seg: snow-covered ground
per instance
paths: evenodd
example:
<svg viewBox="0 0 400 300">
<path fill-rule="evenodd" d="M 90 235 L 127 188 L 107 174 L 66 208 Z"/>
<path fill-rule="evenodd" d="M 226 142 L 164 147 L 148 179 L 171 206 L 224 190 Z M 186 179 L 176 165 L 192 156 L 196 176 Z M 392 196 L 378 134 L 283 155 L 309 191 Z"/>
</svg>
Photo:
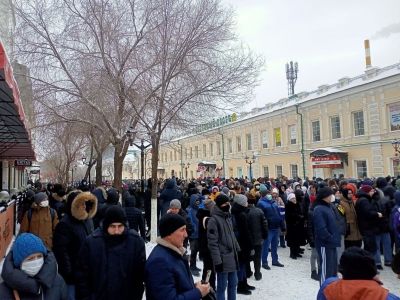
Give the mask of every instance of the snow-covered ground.
<svg viewBox="0 0 400 300">
<path fill-rule="evenodd" d="M 248 284 L 255 286 L 256 290 L 250 296 L 238 295 L 237 300 L 251 300 L 255 299 L 260 300 L 268 299 L 279 300 L 308 300 L 315 299 L 319 289 L 319 283 L 310 278 L 311 273 L 309 260 L 311 251 L 306 246 L 306 250 L 302 258 L 295 260 L 289 258 L 289 248 L 278 248 L 279 261 L 284 264 L 283 268 L 271 266 L 271 261 L 269 256 L 269 264 L 272 270 L 266 270 L 262 269 L 263 278 L 259 281 L 255 281 L 253 276 L 248 280 Z M 384 270 L 380 272 L 380 277 L 386 288 L 396 295 L 400 295 L 400 280 L 392 271 L 390 267 L 384 267 Z M 145 248 L 148 256 L 155 244 L 147 243 Z M 200 277 L 193 277 L 196 283 Z M 198 267 L 202 268 L 202 263 L 198 262 Z"/>
</svg>

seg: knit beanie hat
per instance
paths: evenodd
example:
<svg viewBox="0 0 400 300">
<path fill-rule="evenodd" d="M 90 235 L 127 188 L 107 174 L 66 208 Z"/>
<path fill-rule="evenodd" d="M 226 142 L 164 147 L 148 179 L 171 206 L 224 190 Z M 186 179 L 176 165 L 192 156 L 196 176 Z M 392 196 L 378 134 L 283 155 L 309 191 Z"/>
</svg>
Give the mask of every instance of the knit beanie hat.
<svg viewBox="0 0 400 300">
<path fill-rule="evenodd" d="M 181 203 L 178 199 L 175 199 L 171 200 L 169 207 L 170 208 L 171 208 L 181 209 Z"/>
<path fill-rule="evenodd" d="M 266 195 L 266 194 L 268 191 L 267 187 L 263 184 L 260 184 L 260 190 L 259 190 L 262 195 Z"/>
<path fill-rule="evenodd" d="M 37 204 L 38 204 L 43 201 L 47 199 L 48 198 L 46 194 L 44 192 L 40 192 L 36 194 L 35 194 L 34 198 L 34 202 Z"/>
<path fill-rule="evenodd" d="M 230 201 L 229 197 L 224 194 L 220 194 L 216 197 L 215 202 L 218 207 L 220 207 L 225 203 Z"/>
<path fill-rule="evenodd" d="M 352 280 L 369 280 L 373 278 L 377 274 L 377 270 L 374 259 L 370 253 L 358 247 L 350 247 L 344 251 L 340 259 L 339 272 L 343 275 L 343 279 Z"/>
<path fill-rule="evenodd" d="M 209 199 L 208 199 L 204 201 L 204 206 L 209 210 L 210 210 L 214 207 L 215 203 L 213 200 Z"/>
<path fill-rule="evenodd" d="M 14 264 L 14 266 L 19 268 L 24 260 L 29 256 L 35 253 L 41 253 L 46 256 L 47 250 L 44 244 L 40 238 L 33 234 L 29 233 L 21 233 L 16 239 L 13 245 L 12 251 L 12 255 Z"/>
<path fill-rule="evenodd" d="M 106 210 L 104 218 L 102 222 L 102 226 L 104 231 L 107 231 L 108 227 L 113 223 L 121 223 L 125 225 L 126 227 L 127 222 L 127 218 L 124 209 L 118 205 L 112 205 Z"/>
<path fill-rule="evenodd" d="M 230 191 L 228 187 L 223 187 L 221 192 L 228 196 L 229 196 L 230 192 Z"/>
<path fill-rule="evenodd" d="M 324 187 L 322 187 L 318 189 L 317 194 L 317 199 L 321 200 L 329 196 L 333 195 L 333 192 L 331 188 L 326 186 Z"/>
<path fill-rule="evenodd" d="M 168 236 L 173 233 L 178 229 L 186 225 L 186 222 L 184 218 L 177 214 L 169 213 L 167 214 L 166 214 L 160 219 L 159 224 L 159 231 L 161 238 Z"/>
<path fill-rule="evenodd" d="M 360 190 L 366 193 L 368 193 L 373 189 L 372 186 L 368 185 L 365 185 L 361 186 Z"/>
<path fill-rule="evenodd" d="M 287 200 L 290 201 L 294 199 L 296 199 L 296 197 L 294 193 L 289 193 L 287 197 Z"/>
<path fill-rule="evenodd" d="M 242 206 L 246 207 L 248 203 L 248 200 L 246 196 L 242 194 L 236 194 L 234 197 L 233 201 L 238 204 Z"/>
</svg>

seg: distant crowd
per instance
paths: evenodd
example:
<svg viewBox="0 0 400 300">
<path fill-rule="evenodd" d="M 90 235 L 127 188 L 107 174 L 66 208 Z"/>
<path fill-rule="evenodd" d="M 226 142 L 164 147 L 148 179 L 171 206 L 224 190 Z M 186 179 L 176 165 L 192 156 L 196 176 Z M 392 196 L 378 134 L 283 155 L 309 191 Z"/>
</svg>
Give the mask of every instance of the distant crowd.
<svg viewBox="0 0 400 300">
<path fill-rule="evenodd" d="M 146 181 L 146 191 L 140 191 L 138 182 L 127 183 L 119 189 L 108 186 L 91 187 L 83 180 L 78 187 L 67 188 L 60 184 L 33 184 L 25 191 L 11 196 L 7 191 L 0 192 L 0 205 L 6 205 L 11 197 L 17 198 L 17 220 L 20 225 L 19 233 L 10 252 L 5 259 L 1 275 L 4 282 L 0 286 L 0 299 L 142 299 L 144 291 L 147 299 L 200 299 L 235 300 L 237 294 L 250 295 L 256 288 L 248 283 L 247 279 L 252 277 L 258 281 L 263 279 L 271 268 L 285 268 L 279 259 L 280 248 L 289 248 L 290 260 L 302 259 L 304 252 L 311 249 L 310 264 L 310 279 L 319 281 L 321 286 L 317 299 L 400 299 L 382 287 L 378 271 L 389 266 L 396 274 L 400 274 L 400 179 L 389 176 L 363 180 L 327 179 L 315 178 L 308 180 L 282 178 L 234 179 L 208 178 L 188 181 L 172 178 L 158 182 L 157 197 L 158 240 L 147 259 L 145 243 L 149 240 L 151 217 L 151 180 Z"/>
</svg>

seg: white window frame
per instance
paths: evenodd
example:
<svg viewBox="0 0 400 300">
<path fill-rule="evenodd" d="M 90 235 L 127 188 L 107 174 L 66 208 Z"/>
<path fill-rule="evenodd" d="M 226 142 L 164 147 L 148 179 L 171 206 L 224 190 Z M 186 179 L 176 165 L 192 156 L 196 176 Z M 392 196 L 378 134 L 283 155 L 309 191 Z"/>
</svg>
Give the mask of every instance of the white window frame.
<svg viewBox="0 0 400 300">
<path fill-rule="evenodd" d="M 283 174 L 283 166 L 281 165 L 275 165 L 275 169 L 276 177 L 277 178 L 281 177 Z M 278 168 L 282 169 L 280 170 L 280 174 L 279 175 Z"/>
<path fill-rule="evenodd" d="M 321 124 L 320 120 L 315 120 L 311 122 L 311 130 L 312 142 L 320 142 L 321 140 Z M 319 137 L 318 141 L 316 138 L 317 136 L 313 133 L 315 133 L 314 123 L 315 124 L 318 123 L 318 139 Z"/>
<path fill-rule="evenodd" d="M 237 136 L 236 139 L 237 152 L 242 152 L 242 138 L 241 136 Z"/>
<path fill-rule="evenodd" d="M 289 143 L 291 145 L 296 145 L 297 143 L 297 128 L 296 124 L 292 124 L 294 125 L 289 125 L 288 127 Z M 295 138 L 293 141 L 292 137 L 292 130 L 294 127 Z"/>
<path fill-rule="evenodd" d="M 252 140 L 252 136 L 251 133 L 247 133 L 249 134 L 246 134 L 246 148 L 248 151 L 253 150 Z"/>
<path fill-rule="evenodd" d="M 268 147 L 268 131 L 266 130 L 262 130 L 261 133 L 261 143 L 262 149 L 267 149 Z"/>
<path fill-rule="evenodd" d="M 341 138 L 341 131 L 340 116 L 338 115 L 334 115 L 336 116 L 331 116 L 330 119 L 331 137 L 333 139 L 337 139 Z M 338 122 L 334 124 L 332 123 L 335 118 L 336 120 L 337 118 Z M 336 137 L 334 134 L 334 133 L 338 135 Z"/>
<path fill-rule="evenodd" d="M 368 161 L 364 159 L 361 159 L 357 160 L 352 161 L 354 162 L 354 166 L 356 178 L 362 178 L 360 179 L 367 177 L 368 177 Z M 358 163 L 359 162 L 365 162 L 365 176 L 361 177 L 359 175 L 357 162 Z"/>
<path fill-rule="evenodd" d="M 354 111 L 352 112 L 353 130 L 353 134 L 355 137 L 360 136 L 364 136 L 365 134 L 365 122 L 364 111 L 362 110 L 357 110 L 359 111 Z M 356 127 L 356 114 L 360 114 L 358 113 L 362 113 L 362 130 L 362 134 L 361 131 L 361 127 L 360 129 L 358 124 Z M 360 123 L 361 123 L 361 122 L 357 122 L 357 124 Z M 359 131 L 360 131 L 360 132 L 356 132 Z"/>
</svg>

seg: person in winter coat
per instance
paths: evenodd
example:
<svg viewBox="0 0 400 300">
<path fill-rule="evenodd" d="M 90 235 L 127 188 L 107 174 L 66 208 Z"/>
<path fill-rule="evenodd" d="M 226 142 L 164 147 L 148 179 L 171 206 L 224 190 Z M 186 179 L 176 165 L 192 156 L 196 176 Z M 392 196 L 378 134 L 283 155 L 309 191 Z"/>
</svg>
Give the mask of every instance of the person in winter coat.
<svg viewBox="0 0 400 300">
<path fill-rule="evenodd" d="M 337 262 L 339 266 L 339 260 L 344 250 L 344 241 L 346 233 L 346 221 L 344 207 L 342 206 L 340 201 L 342 196 L 340 191 L 335 188 L 333 188 L 334 196 L 331 200 L 332 201 L 331 203 L 334 208 L 337 224 L 340 234 L 341 242 L 340 240 L 340 245 L 337 249 Z"/>
<path fill-rule="evenodd" d="M 190 236 L 189 234 L 190 251 L 191 249 L 190 260 L 190 270 L 194 276 L 199 276 L 200 269 L 196 266 L 197 255 L 199 251 L 199 222 L 197 218 L 197 214 L 200 206 L 202 204 L 203 198 L 200 193 L 190 195 L 190 203 L 188 209 L 187 207 L 187 212 L 188 216 L 191 221 L 191 226 L 192 228 Z"/>
<path fill-rule="evenodd" d="M 376 192 L 372 187 L 368 185 L 363 185 L 360 189 L 357 194 L 356 210 L 358 223 L 360 231 L 363 237 L 364 249 L 368 251 L 374 256 L 377 250 L 376 241 L 376 235 L 378 232 L 379 224 L 379 220 L 382 216 L 382 215 L 372 203 L 372 195 Z"/>
<path fill-rule="evenodd" d="M 181 216 L 185 219 L 186 223 L 186 229 L 188 236 L 190 236 L 193 230 L 192 225 L 192 223 L 186 211 L 182 209 L 180 200 L 176 199 L 174 199 L 170 201 L 170 204 L 167 214 L 177 214 Z M 188 237 L 187 237 L 184 242 L 184 246 L 186 250 L 187 249 L 189 241 Z"/>
<path fill-rule="evenodd" d="M 340 245 L 340 233 L 337 224 L 335 211 L 333 206 L 331 205 L 332 197 L 334 197 L 333 192 L 329 187 L 322 187 L 318 189 L 316 202 L 315 203 L 313 215 L 313 221 L 315 244 L 318 254 L 320 263 L 319 264 L 319 270 L 318 274 L 320 279 L 321 286 L 325 279 L 337 275 L 337 249 Z"/>
<path fill-rule="evenodd" d="M 397 190 L 394 194 L 395 205 L 392 210 L 391 217 L 391 225 L 393 229 L 394 233 L 395 241 L 395 252 L 398 253 L 400 252 L 400 190 Z"/>
<path fill-rule="evenodd" d="M 207 199 L 200 205 L 197 213 L 198 223 L 198 234 L 199 252 L 199 256 L 203 261 L 203 267 L 202 280 L 205 280 L 207 275 L 207 271 L 211 271 L 209 282 L 212 288 L 216 291 L 216 287 L 215 283 L 216 277 L 211 255 L 208 245 L 207 231 L 208 223 L 210 219 L 211 215 L 211 211 L 216 203 L 210 199 Z"/>
<path fill-rule="evenodd" d="M 34 195 L 34 202 L 29 210 L 25 214 L 20 227 L 20 233 L 28 232 L 32 233 L 41 238 L 45 244 L 47 248 L 52 249 L 53 243 L 53 235 L 55 228 L 59 221 L 57 215 L 56 211 L 49 207 L 49 203 L 48 199 L 47 194 L 43 192 L 40 192 Z"/>
<path fill-rule="evenodd" d="M 125 199 L 125 205 L 124 209 L 126 214 L 129 226 L 129 229 L 133 229 L 138 233 L 139 233 L 143 240 L 145 240 L 146 236 L 144 218 L 143 214 L 141 210 L 135 207 L 136 204 L 134 196 L 128 195 Z"/>
<path fill-rule="evenodd" d="M 278 206 L 280 213 L 284 223 L 283 228 L 286 228 L 285 211 L 285 203 L 280 196 L 277 188 L 273 188 L 271 192 L 272 197 L 273 201 L 275 201 Z M 285 232 L 282 231 L 280 227 L 279 232 L 279 246 L 283 248 L 286 248 L 285 236 Z"/>
<path fill-rule="evenodd" d="M 119 206 L 114 205 L 107 210 L 103 222 L 102 227 L 93 232 L 85 241 L 80 251 L 78 261 L 76 275 L 76 299 L 92 299 L 101 300 L 116 299 L 121 300 L 128 299 L 141 300 L 144 290 L 144 268 L 146 257 L 144 241 L 135 231 L 129 229 L 127 222 L 127 218 L 123 209 Z"/>
<path fill-rule="evenodd" d="M 189 269 L 188 261 L 184 258 L 185 250 L 183 246 L 183 242 L 187 237 L 186 226 L 186 222 L 180 215 L 174 214 L 166 214 L 160 219 L 159 226 L 160 237 L 157 240 L 157 244 L 151 253 L 145 265 L 145 274 L 146 296 L 146 300 L 173 300 L 177 299 L 194 300 L 198 300 L 207 295 L 210 291 L 210 285 L 199 282 L 195 283 L 194 282 Z"/>
<path fill-rule="evenodd" d="M 93 219 L 94 225 L 98 226 L 93 228 L 95 228 L 95 229 L 102 225 L 101 224 L 101 223 L 103 219 L 108 208 L 113 206 L 116 205 L 120 205 L 119 200 L 119 192 L 118 190 L 114 188 L 110 188 L 106 193 L 107 197 L 105 202 L 99 205 L 98 204 L 97 212 L 94 218 Z"/>
<path fill-rule="evenodd" d="M 352 190 L 347 187 L 347 184 L 341 191 L 341 196 L 340 203 L 344 210 L 344 214 L 346 222 L 346 230 L 344 243 L 345 249 L 355 246 L 356 247 L 361 247 L 362 243 L 362 236 L 358 226 L 357 215 L 353 198 L 354 198 Z"/>
<path fill-rule="evenodd" d="M 373 258 L 370 253 L 358 247 L 351 247 L 345 250 L 340 260 L 339 270 L 343 278 L 341 279 L 335 276 L 327 279 L 323 284 L 320 289 L 317 296 L 317 300 L 334 300 L 338 299 L 343 300 L 400 300 L 400 298 L 391 293 L 383 287 L 381 282 L 377 274 L 377 270 Z"/>
<path fill-rule="evenodd" d="M 272 266 L 283 267 L 285 266 L 278 261 L 278 255 L 277 251 L 279 235 L 279 230 L 284 228 L 284 220 L 281 216 L 278 206 L 272 198 L 272 196 L 265 185 L 261 183 L 260 187 L 260 191 L 261 197 L 257 205 L 263 212 L 266 219 L 268 223 L 268 237 L 264 240 L 262 252 L 262 266 L 264 269 L 271 270 L 268 264 L 268 260 L 269 249 L 271 249 L 272 262 Z"/>
<path fill-rule="evenodd" d="M 96 196 L 98 203 L 97 212 L 94 218 L 93 219 L 94 228 L 98 228 L 100 225 L 100 223 L 102 216 L 100 216 L 99 212 L 102 211 L 102 207 L 106 205 L 105 204 L 107 200 L 107 191 L 102 187 L 97 187 L 91 192 Z"/>
<path fill-rule="evenodd" d="M 57 262 L 52 252 L 47 250 L 44 244 L 40 238 L 30 233 L 23 233 L 18 236 L 15 241 L 11 250 L 5 258 L 1 275 L 3 281 L 0 285 L 0 298 L 3 300 L 12 300 L 16 299 L 27 300 L 67 300 L 67 288 L 63 279 L 57 272 Z"/>
<path fill-rule="evenodd" d="M 300 252 L 300 247 L 303 243 L 304 222 L 304 215 L 303 215 L 300 207 L 300 203 L 297 202 L 297 198 L 294 193 L 290 193 L 287 197 L 288 201 L 286 205 L 285 212 L 286 224 L 287 228 L 286 237 L 287 244 L 290 249 L 290 258 L 295 259 L 302 256 Z M 299 189 L 298 193 L 299 192 L 303 193 Z M 301 197 L 301 195 L 298 196 Z"/>
<path fill-rule="evenodd" d="M 316 250 L 315 245 L 315 238 L 313 220 L 313 216 L 315 204 L 315 200 L 310 204 L 308 212 L 308 218 L 309 222 L 307 224 L 307 239 L 311 248 L 310 262 L 311 270 L 311 279 L 318 281 L 320 280 L 318 273 L 319 264 L 317 248 Z"/>
<path fill-rule="evenodd" d="M 58 263 L 59 272 L 67 283 L 68 289 L 69 299 L 75 299 L 75 283 L 76 285 L 75 274 L 77 265 L 78 253 L 86 238 L 89 235 L 93 232 L 93 226 L 92 217 L 96 214 L 97 204 L 97 198 L 89 192 L 72 191 L 69 195 L 68 194 L 65 214 L 61 220 L 56 226 L 53 241 L 53 250 Z"/>
<path fill-rule="evenodd" d="M 18 213 L 17 220 L 19 224 L 21 224 L 26 212 L 29 210 L 34 202 L 34 196 L 35 194 L 33 190 L 32 189 L 28 189 L 25 193 L 24 196 L 19 204 L 18 209 Z"/>
<path fill-rule="evenodd" d="M 162 216 L 167 213 L 168 210 L 170 205 L 171 200 L 176 199 L 177 199 L 182 202 L 182 196 L 183 198 L 182 192 L 178 190 L 176 183 L 175 178 L 171 178 L 173 179 L 167 179 L 166 181 L 164 190 L 161 192 L 160 196 L 161 210 L 161 214 Z"/>
<path fill-rule="evenodd" d="M 234 196 L 234 200 L 231 211 L 234 231 L 241 250 L 238 254 L 239 263 L 237 294 L 251 295 L 251 291 L 255 289 L 255 286 L 250 286 L 247 282 L 247 277 L 246 268 L 250 261 L 250 257 L 254 255 L 254 249 L 251 247 L 252 245 L 250 237 L 250 231 L 248 223 L 247 215 L 248 211 L 248 201 L 246 195 L 238 194 Z"/>
<path fill-rule="evenodd" d="M 230 212 L 230 204 L 229 197 L 221 194 L 215 199 L 215 205 L 211 213 L 211 217 L 209 220 L 207 230 L 208 244 L 215 270 L 217 274 L 217 300 L 225 300 L 225 292 L 227 289 L 227 300 L 236 300 L 237 285 L 238 281 L 237 272 L 239 268 L 238 253 L 240 251 L 240 247 L 235 237 Z"/>
<path fill-rule="evenodd" d="M 64 209 L 66 201 L 66 192 L 65 187 L 61 184 L 54 184 L 51 195 L 49 197 L 49 203 L 50 207 L 56 210 L 58 217 L 58 219 L 61 219 L 64 213 Z"/>
</svg>

